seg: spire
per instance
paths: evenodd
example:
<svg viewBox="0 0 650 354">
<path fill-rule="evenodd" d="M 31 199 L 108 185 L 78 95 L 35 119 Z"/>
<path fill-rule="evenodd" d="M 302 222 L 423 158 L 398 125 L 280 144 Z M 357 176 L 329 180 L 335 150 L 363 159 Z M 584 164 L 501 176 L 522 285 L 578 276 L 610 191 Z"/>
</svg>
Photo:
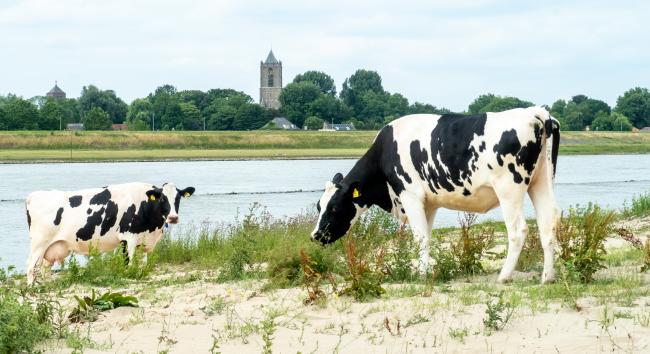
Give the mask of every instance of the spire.
<svg viewBox="0 0 650 354">
<path fill-rule="evenodd" d="M 265 64 L 278 64 L 279 62 L 275 57 L 273 52 L 272 49 L 271 49 L 265 61 Z"/>
</svg>

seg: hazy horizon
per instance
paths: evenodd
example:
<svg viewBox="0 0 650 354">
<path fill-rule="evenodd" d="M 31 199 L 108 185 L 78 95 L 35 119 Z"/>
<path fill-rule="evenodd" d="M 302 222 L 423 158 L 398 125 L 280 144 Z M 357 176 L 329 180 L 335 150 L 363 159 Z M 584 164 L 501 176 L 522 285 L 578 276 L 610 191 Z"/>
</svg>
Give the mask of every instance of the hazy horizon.
<svg viewBox="0 0 650 354">
<path fill-rule="evenodd" d="M 289 84 L 294 76 L 307 70 L 319 70 L 333 76 L 339 91 L 343 80 L 360 68 L 375 70 L 381 74 L 386 91 L 402 93 L 411 103 L 417 101 L 461 111 L 478 95 L 486 93 L 514 96 L 540 104 L 550 104 L 557 99 L 582 93 L 614 105 L 619 94 L 635 86 L 650 87 L 650 50 L 645 44 L 650 36 L 645 18 L 650 11 L 650 3 L 639 1 L 611 3 L 605 1 L 547 2 L 536 4 L 494 0 L 468 1 L 403 2 L 399 9 L 390 1 L 348 3 L 343 1 L 330 1 L 325 3 L 232 1 L 218 2 L 199 0 L 190 3 L 169 1 L 137 1 L 89 2 L 81 0 L 10 0 L 0 3 L 0 45 L 3 49 L 0 94 L 12 93 L 28 98 L 47 93 L 56 80 L 69 97 L 78 97 L 82 86 L 92 84 L 102 89 L 112 89 L 127 103 L 138 97 L 144 97 L 161 85 L 172 84 L 180 90 L 226 88 L 244 91 L 257 102 L 259 98 L 259 63 L 272 47 L 277 58 L 283 62 L 283 85 Z"/>
</svg>

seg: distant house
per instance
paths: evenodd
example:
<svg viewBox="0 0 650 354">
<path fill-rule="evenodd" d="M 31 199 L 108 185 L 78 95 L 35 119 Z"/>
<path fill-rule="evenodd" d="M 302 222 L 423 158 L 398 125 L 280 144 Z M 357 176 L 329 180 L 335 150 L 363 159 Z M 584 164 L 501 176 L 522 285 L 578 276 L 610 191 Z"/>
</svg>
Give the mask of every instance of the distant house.
<svg viewBox="0 0 650 354">
<path fill-rule="evenodd" d="M 650 133 L 650 127 L 645 127 L 641 129 L 640 128 L 640 132 L 645 133 Z"/>
<path fill-rule="evenodd" d="M 282 117 L 277 117 L 273 119 L 272 119 L 271 123 L 273 124 L 276 129 L 291 130 L 298 130 L 299 128 L 294 124 L 287 120 L 286 118 Z"/>
<path fill-rule="evenodd" d="M 356 129 L 352 123 L 336 124 L 332 124 L 325 122 L 324 121 L 322 130 L 320 131 L 351 131 L 356 130 Z"/>
<path fill-rule="evenodd" d="M 55 81 L 55 85 L 50 91 L 46 93 L 46 97 L 57 99 L 64 99 L 66 98 L 66 94 L 63 90 L 58 87 L 58 83 Z"/>
<path fill-rule="evenodd" d="M 128 128 L 127 124 L 112 124 L 112 130 L 117 131 L 123 131 L 128 130 Z"/>
<path fill-rule="evenodd" d="M 77 131 L 84 130 L 84 125 L 81 123 L 68 123 L 66 127 L 66 130 L 73 131 Z"/>
</svg>

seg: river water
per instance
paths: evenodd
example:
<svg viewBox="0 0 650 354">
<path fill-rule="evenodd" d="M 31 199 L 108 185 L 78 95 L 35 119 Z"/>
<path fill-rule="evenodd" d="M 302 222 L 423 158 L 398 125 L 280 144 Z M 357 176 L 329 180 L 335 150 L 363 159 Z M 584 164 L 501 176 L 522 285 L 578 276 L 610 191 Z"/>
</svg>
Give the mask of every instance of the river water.
<svg viewBox="0 0 650 354">
<path fill-rule="evenodd" d="M 28 232 L 23 201 L 31 191 L 52 189 L 74 190 L 135 181 L 147 182 L 159 185 L 165 182 L 174 182 L 180 189 L 190 185 L 196 188 L 195 195 L 181 202 L 181 225 L 173 226 L 171 232 L 179 232 L 188 227 L 208 227 L 223 223 L 233 222 L 238 215 L 246 214 L 252 203 L 260 203 L 275 217 L 291 216 L 314 209 L 314 204 L 319 198 L 325 182 L 337 172 L 347 173 L 356 160 L 342 159 L 338 160 L 280 160 L 157 162 L 29 164 L 0 164 L 0 268 L 12 264 L 23 271 L 29 248 Z M 599 155 L 595 156 L 560 156 L 556 180 L 556 196 L 562 209 L 592 201 L 608 207 L 619 208 L 633 196 L 650 189 L 650 155 Z M 457 224 L 458 212 L 442 210 L 436 216 L 435 227 Z M 481 217 L 501 220 L 500 211 L 496 209 Z M 527 216 L 534 216 L 529 200 L 526 209 Z"/>
</svg>

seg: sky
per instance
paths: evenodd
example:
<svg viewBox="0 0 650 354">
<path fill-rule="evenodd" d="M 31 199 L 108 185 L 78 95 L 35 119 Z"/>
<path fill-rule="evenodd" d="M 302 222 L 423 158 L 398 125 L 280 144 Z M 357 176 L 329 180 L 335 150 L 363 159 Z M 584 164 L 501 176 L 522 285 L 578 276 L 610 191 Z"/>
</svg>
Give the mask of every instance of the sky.
<svg viewBox="0 0 650 354">
<path fill-rule="evenodd" d="M 332 76 L 340 90 L 343 80 L 360 68 L 378 71 L 386 91 L 402 93 L 411 102 L 417 101 L 461 111 L 480 94 L 512 95 L 539 104 L 550 104 L 557 99 L 582 94 L 604 100 L 612 106 L 624 91 L 637 86 L 650 87 L 650 1 L 513 1 L 491 0 L 391 1 L 347 1 L 149 0 L 0 0 L 0 94 L 12 93 L 28 98 L 46 93 L 56 80 L 69 97 L 78 97 L 83 85 L 93 84 L 102 89 L 111 89 L 127 102 L 145 96 L 162 84 L 172 84 L 180 90 L 190 89 L 231 88 L 243 91 L 259 101 L 259 65 L 271 48 L 283 65 L 284 86 L 297 74 L 310 70 L 320 70 Z"/>
</svg>

